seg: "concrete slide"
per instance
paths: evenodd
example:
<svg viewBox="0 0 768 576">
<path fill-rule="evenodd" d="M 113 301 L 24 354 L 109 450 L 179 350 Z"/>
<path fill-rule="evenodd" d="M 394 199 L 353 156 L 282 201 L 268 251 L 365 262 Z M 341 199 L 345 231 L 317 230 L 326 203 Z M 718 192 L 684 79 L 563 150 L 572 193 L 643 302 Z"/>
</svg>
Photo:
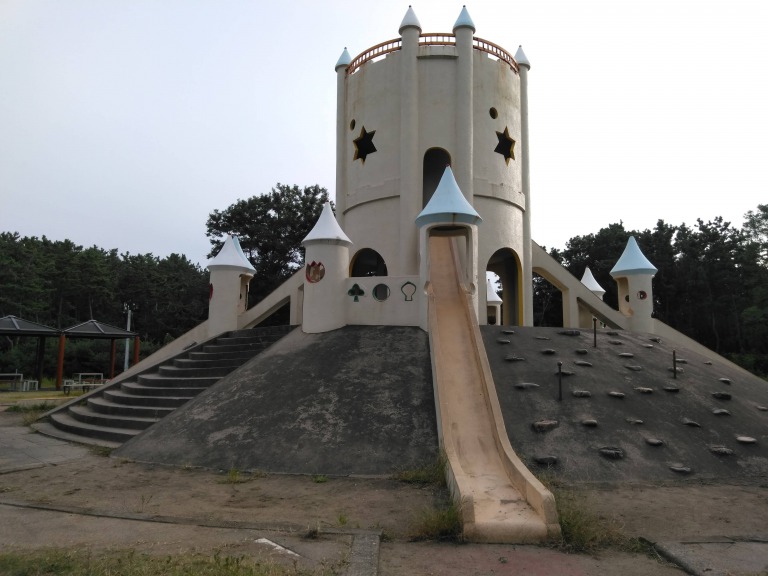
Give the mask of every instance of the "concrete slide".
<svg viewBox="0 0 768 576">
<path fill-rule="evenodd" d="M 459 278 L 454 237 L 432 236 L 430 240 L 429 330 L 440 440 L 448 460 L 448 478 L 453 497 L 462 507 L 465 537 L 474 542 L 515 543 L 539 542 L 560 534 L 554 497 L 529 471 L 511 448 L 504 426 L 495 389 L 470 296 Z"/>
</svg>

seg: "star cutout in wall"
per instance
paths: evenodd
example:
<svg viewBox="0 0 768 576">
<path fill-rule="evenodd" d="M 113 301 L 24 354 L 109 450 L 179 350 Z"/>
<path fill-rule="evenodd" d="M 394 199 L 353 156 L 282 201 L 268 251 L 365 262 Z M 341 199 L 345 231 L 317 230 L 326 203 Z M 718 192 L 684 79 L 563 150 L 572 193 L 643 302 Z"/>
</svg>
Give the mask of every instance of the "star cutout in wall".
<svg viewBox="0 0 768 576">
<path fill-rule="evenodd" d="M 494 151 L 504 156 L 506 164 L 509 164 L 510 159 L 515 160 L 514 149 L 515 141 L 510 137 L 507 126 L 505 127 L 504 132 L 496 132 L 498 139 L 498 143 Z"/>
<path fill-rule="evenodd" d="M 367 155 L 377 152 L 377 150 L 372 141 L 376 130 L 367 132 L 363 125 L 359 136 L 353 141 L 355 150 L 353 161 L 359 159 L 364 165 Z"/>
</svg>

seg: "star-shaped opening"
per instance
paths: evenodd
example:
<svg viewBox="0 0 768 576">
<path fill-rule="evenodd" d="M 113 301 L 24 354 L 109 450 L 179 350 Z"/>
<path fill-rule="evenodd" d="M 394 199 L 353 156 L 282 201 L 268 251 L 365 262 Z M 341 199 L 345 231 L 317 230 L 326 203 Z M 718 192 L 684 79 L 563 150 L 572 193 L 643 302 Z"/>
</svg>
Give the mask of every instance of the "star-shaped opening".
<svg viewBox="0 0 768 576">
<path fill-rule="evenodd" d="M 504 156 L 506 164 L 509 164 L 510 159 L 515 160 L 514 150 L 515 141 L 511 138 L 507 127 L 505 127 L 504 132 L 496 132 L 498 139 L 498 143 L 494 151 Z"/>
<path fill-rule="evenodd" d="M 375 130 L 373 131 L 367 132 L 363 126 L 358 137 L 353 140 L 355 151 L 353 161 L 359 159 L 364 165 L 367 155 L 377 152 L 377 150 L 372 141 L 375 134 Z"/>
</svg>

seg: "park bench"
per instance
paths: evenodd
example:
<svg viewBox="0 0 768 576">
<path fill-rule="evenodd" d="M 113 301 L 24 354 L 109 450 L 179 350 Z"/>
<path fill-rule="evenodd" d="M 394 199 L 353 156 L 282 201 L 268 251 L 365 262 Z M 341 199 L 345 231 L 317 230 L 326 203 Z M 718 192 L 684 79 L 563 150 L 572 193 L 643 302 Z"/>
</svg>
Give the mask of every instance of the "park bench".
<svg viewBox="0 0 768 576">
<path fill-rule="evenodd" d="M 63 382 L 63 392 L 68 395 L 73 388 L 79 388 L 84 392 L 99 387 L 107 381 L 103 378 L 103 373 L 75 373 L 72 379 L 65 379 Z"/>
</svg>

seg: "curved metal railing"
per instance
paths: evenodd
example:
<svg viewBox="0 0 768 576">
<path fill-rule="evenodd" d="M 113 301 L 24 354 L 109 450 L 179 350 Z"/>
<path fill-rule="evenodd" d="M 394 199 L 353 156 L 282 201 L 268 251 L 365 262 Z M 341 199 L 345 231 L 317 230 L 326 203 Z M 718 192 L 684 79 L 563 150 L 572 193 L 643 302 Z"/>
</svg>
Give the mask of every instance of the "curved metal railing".
<svg viewBox="0 0 768 576">
<path fill-rule="evenodd" d="M 360 67 L 366 63 L 401 49 L 402 45 L 401 37 L 375 45 L 361 53 L 353 59 L 346 71 L 349 76 L 357 71 Z M 512 55 L 499 46 L 489 41 L 474 36 L 473 41 L 473 49 L 484 52 L 508 64 L 515 73 L 519 72 L 518 66 Z M 455 35 L 451 33 L 422 33 L 419 39 L 419 46 L 455 45 L 456 41 Z"/>
</svg>

